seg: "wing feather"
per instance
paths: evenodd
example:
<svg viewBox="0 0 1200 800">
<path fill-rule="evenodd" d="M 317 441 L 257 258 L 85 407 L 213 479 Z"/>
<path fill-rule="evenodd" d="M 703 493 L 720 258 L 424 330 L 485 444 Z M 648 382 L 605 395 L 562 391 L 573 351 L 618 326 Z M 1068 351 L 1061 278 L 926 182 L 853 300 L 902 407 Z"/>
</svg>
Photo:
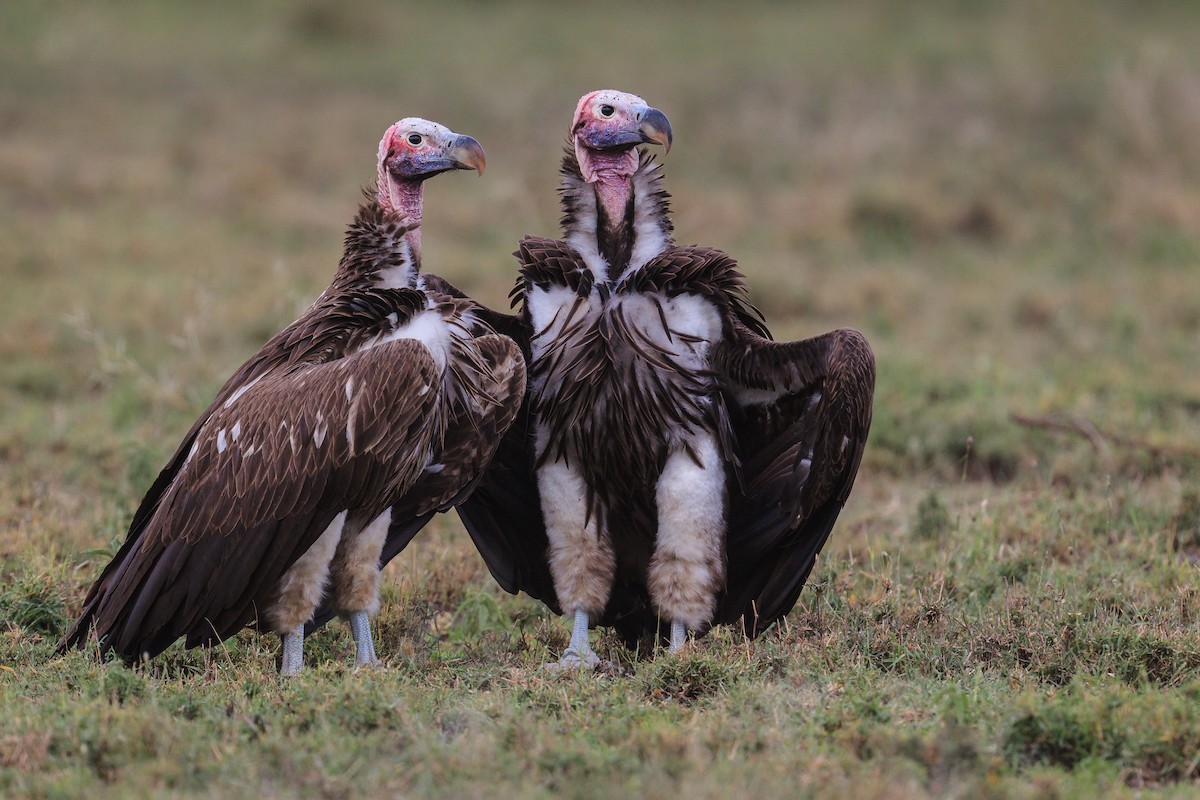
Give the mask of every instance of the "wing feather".
<svg viewBox="0 0 1200 800">
<path fill-rule="evenodd" d="M 131 658 L 154 654 L 185 633 L 190 643 L 227 638 L 268 605 L 280 578 L 342 509 L 383 510 L 417 479 L 441 430 L 431 422 L 438 393 L 419 390 L 436 382 L 440 371 L 427 349 L 418 341 L 401 339 L 347 356 L 338 363 L 300 365 L 262 379 L 229 403 L 216 403 L 191 439 L 197 450 L 179 467 L 138 537 L 130 537 L 96 583 L 80 618 L 59 648 L 77 645 L 94 629 L 107 648 Z M 380 433 L 351 448 L 345 431 L 351 402 L 343 386 L 351 373 L 361 400 L 356 413 L 363 427 Z M 288 464 L 279 479 L 267 465 Z"/>
<path fill-rule="evenodd" d="M 791 610 L 852 488 L 870 427 L 875 376 L 874 356 L 863 335 L 848 328 L 796 342 L 774 343 L 735 321 L 727 340 L 716 349 L 713 362 L 720 373 L 741 463 L 741 490 L 731 498 L 730 522 L 726 544 L 728 564 L 727 586 L 713 622 L 726 624 L 741 618 L 748 634 L 754 636 Z"/>
<path fill-rule="evenodd" d="M 380 558 L 381 565 L 386 565 L 401 552 L 435 513 L 447 511 L 470 495 L 487 468 L 522 406 L 525 386 L 525 361 L 519 348 L 509 337 L 486 333 L 463 343 L 464 353 L 458 364 L 465 371 L 459 380 L 462 391 L 452 386 L 442 389 L 456 396 L 451 404 L 450 416 L 442 446 L 431 458 L 437 468 L 424 471 L 408 491 L 392 507 L 392 520 Z M 333 618 L 337 611 L 326 601 L 306 628 L 311 631 Z M 480 548 L 483 553 L 490 547 L 485 540 Z"/>
</svg>

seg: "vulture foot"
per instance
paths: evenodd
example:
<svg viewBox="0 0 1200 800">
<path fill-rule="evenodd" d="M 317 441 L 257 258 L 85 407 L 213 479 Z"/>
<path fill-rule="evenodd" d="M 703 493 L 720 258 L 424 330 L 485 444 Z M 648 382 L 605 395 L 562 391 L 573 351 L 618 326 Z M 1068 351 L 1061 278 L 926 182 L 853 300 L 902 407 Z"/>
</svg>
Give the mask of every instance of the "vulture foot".
<svg viewBox="0 0 1200 800">
<path fill-rule="evenodd" d="M 283 635 L 283 649 L 280 670 L 281 677 L 293 677 L 300 674 L 303 664 L 303 651 L 304 629 L 303 623 L 293 632 Z"/>
<path fill-rule="evenodd" d="M 669 639 L 669 647 L 668 652 L 672 654 L 678 653 L 684 648 L 688 641 L 686 627 L 681 623 L 672 621 Z"/>
<path fill-rule="evenodd" d="M 555 671 L 565 671 L 571 669 L 585 669 L 594 670 L 603 663 L 597 654 L 591 649 L 588 636 L 589 619 L 587 613 L 577 609 L 574 614 L 574 623 L 570 643 L 559 661 L 547 663 L 546 668 Z"/>
<path fill-rule="evenodd" d="M 362 610 L 349 614 L 349 622 L 356 647 L 355 667 L 360 667 L 374 665 L 378 663 L 376 655 L 367 612 Z"/>
<path fill-rule="evenodd" d="M 545 663 L 545 669 L 556 672 L 563 672 L 576 669 L 582 669 L 593 671 L 605 664 L 594 651 L 589 648 L 581 653 L 568 647 L 559 661 Z"/>
</svg>

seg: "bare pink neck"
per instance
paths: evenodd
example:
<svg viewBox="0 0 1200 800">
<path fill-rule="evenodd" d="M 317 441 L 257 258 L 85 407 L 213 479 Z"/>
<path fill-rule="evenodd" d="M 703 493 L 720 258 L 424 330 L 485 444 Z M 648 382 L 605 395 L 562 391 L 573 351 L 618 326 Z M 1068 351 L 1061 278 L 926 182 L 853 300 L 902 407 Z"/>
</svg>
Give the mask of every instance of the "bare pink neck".
<svg viewBox="0 0 1200 800">
<path fill-rule="evenodd" d="M 386 174 L 380 174 L 378 200 L 385 212 L 393 214 L 410 226 L 410 230 L 404 236 L 409 245 L 415 262 L 419 263 L 421 243 L 421 227 L 423 204 L 423 181 L 403 181 L 397 180 Z"/>
<path fill-rule="evenodd" d="M 575 152 L 583 180 L 593 187 L 607 224 L 609 234 L 616 234 L 623 224 L 627 207 L 633 193 L 632 177 L 638 168 L 639 158 L 637 151 L 632 148 L 620 151 L 591 150 L 577 139 L 575 143 Z"/>
<path fill-rule="evenodd" d="M 633 192 L 632 181 L 628 175 L 617 175 L 611 176 L 599 174 L 593 185 L 599 202 L 610 225 L 617 226 L 621 224 L 624 219 L 627 206 Z"/>
</svg>

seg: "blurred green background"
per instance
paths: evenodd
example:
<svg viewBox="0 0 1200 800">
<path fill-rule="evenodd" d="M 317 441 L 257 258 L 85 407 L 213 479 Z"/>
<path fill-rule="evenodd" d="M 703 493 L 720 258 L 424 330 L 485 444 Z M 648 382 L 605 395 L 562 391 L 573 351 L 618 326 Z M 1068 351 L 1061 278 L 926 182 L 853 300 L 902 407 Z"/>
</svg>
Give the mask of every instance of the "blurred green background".
<svg viewBox="0 0 1200 800">
<path fill-rule="evenodd" d="M 720 246 L 738 256 L 777 335 L 795 337 L 846 324 L 864 329 L 880 360 L 879 411 L 867 467 L 907 477 L 960 474 L 967 436 L 974 436 L 968 474 L 1007 480 L 1047 458 L 1037 432 L 1013 429 L 1008 412 L 1082 414 L 1103 430 L 1161 442 L 1198 438 L 1200 333 L 1200 14 L 1186 3 L 1014 2 L 567 5 L 552 4 L 309 2 L 296 3 L 6 3 L 0 13 L 0 450 L 8 492 L 38 481 L 108 481 L 132 444 L 161 455 L 230 370 L 317 294 L 337 261 L 341 233 L 372 174 L 374 142 L 391 120 L 423 115 L 480 138 L 490 158 L 486 177 L 451 176 L 435 182 L 428 196 L 424 262 L 494 305 L 503 305 L 515 270 L 509 254 L 520 234 L 556 231 L 556 165 L 574 101 L 590 88 L 615 87 L 637 92 L 668 113 L 678 136 L 666 163 L 680 241 Z"/>
<path fill-rule="evenodd" d="M 235 367 L 309 303 L 334 271 L 343 230 L 374 173 L 375 145 L 386 126 L 402 116 L 422 115 L 479 138 L 488 153 L 487 175 L 441 177 L 427 189 L 423 265 L 500 308 L 516 273 L 511 253 L 519 236 L 557 231 L 557 166 L 576 99 L 596 87 L 634 91 L 670 116 L 676 144 L 664 159 L 679 241 L 722 247 L 738 258 L 777 338 L 796 338 L 847 325 L 866 332 L 880 364 L 874 428 L 857 488 L 827 551 L 834 560 L 902 550 L 934 554 L 952 519 L 988 520 L 1008 550 L 1034 560 L 1128 545 L 1129 570 L 1146 559 L 1137 542 L 1167 536 L 1181 559 L 1200 557 L 1200 66 L 1200 6 L 1187 2 L 933 0 L 929 2 L 609 3 L 163 2 L 66 3 L 7 0 L 0 7 L 0 561 L 4 576 L 53 574 L 67 614 L 97 567 L 77 554 L 120 539 L 135 503 L 191 421 Z M 439 544 L 405 556 L 409 568 L 436 557 L 470 562 L 466 579 L 488 585 L 452 519 L 434 525 Z M 1097 540 L 1090 516 L 1132 505 L 1138 508 Z"/>
</svg>

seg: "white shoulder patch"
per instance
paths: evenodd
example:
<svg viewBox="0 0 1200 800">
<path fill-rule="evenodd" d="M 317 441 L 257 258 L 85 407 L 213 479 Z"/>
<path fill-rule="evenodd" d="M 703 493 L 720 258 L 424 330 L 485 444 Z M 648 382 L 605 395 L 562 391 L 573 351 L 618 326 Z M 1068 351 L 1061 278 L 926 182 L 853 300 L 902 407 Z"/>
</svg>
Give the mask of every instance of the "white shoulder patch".
<svg viewBox="0 0 1200 800">
<path fill-rule="evenodd" d="M 700 338 L 709 343 L 714 343 L 720 338 L 722 331 L 720 312 L 714 303 L 706 298 L 696 295 L 684 294 L 664 300 L 665 311 L 672 327 L 676 331 Z"/>
<path fill-rule="evenodd" d="M 360 351 L 402 339 L 414 339 L 424 344 L 440 369 L 444 370 L 448 361 L 453 338 L 460 329 L 449 322 L 440 311 L 428 310 L 417 314 L 407 323 L 394 329 L 391 333 L 379 337 L 361 347 Z M 465 330 L 460 331 L 465 335 Z"/>
</svg>

